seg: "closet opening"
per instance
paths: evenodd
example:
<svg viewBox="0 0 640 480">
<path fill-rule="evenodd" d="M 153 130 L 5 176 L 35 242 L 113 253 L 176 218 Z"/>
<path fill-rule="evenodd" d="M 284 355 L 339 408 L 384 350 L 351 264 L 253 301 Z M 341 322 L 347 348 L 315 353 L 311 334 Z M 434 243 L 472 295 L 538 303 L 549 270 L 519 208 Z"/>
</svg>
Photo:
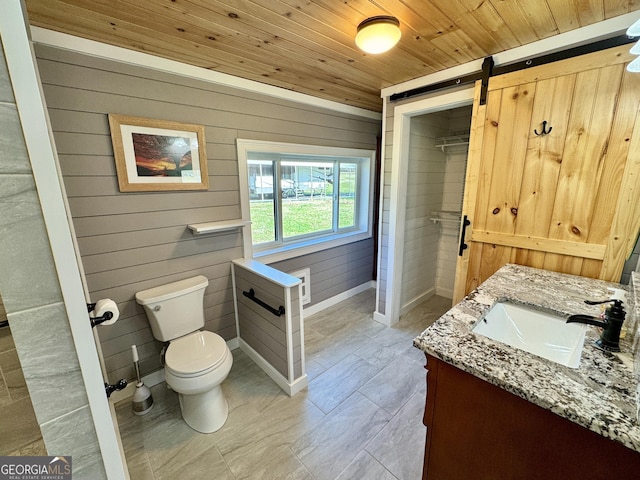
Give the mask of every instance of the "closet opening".
<svg viewBox="0 0 640 480">
<path fill-rule="evenodd" d="M 472 108 L 469 105 L 410 117 L 407 163 L 407 174 L 404 231 L 402 263 L 400 289 L 400 315 L 404 315 L 436 295 L 451 300 L 453 295 L 461 220 Z"/>
</svg>

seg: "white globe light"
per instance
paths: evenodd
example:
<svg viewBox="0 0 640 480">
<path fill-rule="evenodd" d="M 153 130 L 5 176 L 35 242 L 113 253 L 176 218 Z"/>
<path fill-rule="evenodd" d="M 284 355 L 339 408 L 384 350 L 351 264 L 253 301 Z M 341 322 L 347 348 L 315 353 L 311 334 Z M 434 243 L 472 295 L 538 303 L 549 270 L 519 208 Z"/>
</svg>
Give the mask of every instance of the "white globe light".
<svg viewBox="0 0 640 480">
<path fill-rule="evenodd" d="M 382 53 L 387 51 L 397 44 L 401 37 L 401 32 L 399 26 L 399 22 L 395 17 L 387 16 L 370 17 L 359 24 L 355 39 L 356 45 L 361 49 L 367 53 L 376 54 Z"/>
</svg>

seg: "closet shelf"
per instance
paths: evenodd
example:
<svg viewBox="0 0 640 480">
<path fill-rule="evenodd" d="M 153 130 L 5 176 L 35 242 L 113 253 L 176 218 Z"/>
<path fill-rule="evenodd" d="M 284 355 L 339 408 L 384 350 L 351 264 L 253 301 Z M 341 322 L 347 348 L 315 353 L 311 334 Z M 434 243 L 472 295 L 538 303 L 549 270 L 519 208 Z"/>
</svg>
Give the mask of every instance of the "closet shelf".
<svg viewBox="0 0 640 480">
<path fill-rule="evenodd" d="M 252 222 L 244 220 L 238 219 L 236 220 L 220 221 L 186 225 L 191 230 L 193 235 L 213 234 L 238 229 L 250 224 Z"/>
<path fill-rule="evenodd" d="M 435 224 L 439 223 L 444 224 L 454 224 L 459 225 L 461 220 L 461 212 L 453 211 L 433 211 L 429 219 Z"/>
<path fill-rule="evenodd" d="M 469 134 L 462 134 L 458 135 L 437 138 L 436 140 L 435 147 L 441 148 L 444 153 L 445 148 L 456 146 L 465 145 L 469 145 Z"/>
</svg>

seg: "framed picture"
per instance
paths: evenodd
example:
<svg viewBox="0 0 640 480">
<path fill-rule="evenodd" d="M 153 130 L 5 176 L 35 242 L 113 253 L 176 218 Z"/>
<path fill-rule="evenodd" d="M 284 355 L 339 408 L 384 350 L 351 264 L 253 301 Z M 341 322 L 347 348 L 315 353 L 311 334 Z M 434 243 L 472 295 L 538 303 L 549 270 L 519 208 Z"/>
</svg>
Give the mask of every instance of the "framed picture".
<svg viewBox="0 0 640 480">
<path fill-rule="evenodd" d="M 122 115 L 110 114 L 109 120 L 120 192 L 151 191 L 202 190 L 207 190 L 209 186 L 205 148 L 204 126 Z"/>
</svg>

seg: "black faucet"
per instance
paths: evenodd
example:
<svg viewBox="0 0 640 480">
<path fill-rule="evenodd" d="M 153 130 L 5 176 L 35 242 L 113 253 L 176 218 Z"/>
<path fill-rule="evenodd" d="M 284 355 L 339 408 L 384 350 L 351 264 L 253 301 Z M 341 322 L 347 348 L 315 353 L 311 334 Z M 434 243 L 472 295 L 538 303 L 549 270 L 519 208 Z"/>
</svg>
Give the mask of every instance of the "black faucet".
<svg viewBox="0 0 640 480">
<path fill-rule="evenodd" d="M 620 351 L 619 343 L 621 327 L 625 319 L 625 311 L 621 300 L 617 299 L 612 300 L 598 301 L 591 301 L 585 300 L 585 304 L 594 305 L 612 303 L 605 311 L 604 319 L 597 317 L 579 314 L 570 316 L 565 323 L 582 323 L 596 326 L 604 328 L 599 340 L 595 343 L 597 347 L 607 351 L 616 352 Z"/>
</svg>

